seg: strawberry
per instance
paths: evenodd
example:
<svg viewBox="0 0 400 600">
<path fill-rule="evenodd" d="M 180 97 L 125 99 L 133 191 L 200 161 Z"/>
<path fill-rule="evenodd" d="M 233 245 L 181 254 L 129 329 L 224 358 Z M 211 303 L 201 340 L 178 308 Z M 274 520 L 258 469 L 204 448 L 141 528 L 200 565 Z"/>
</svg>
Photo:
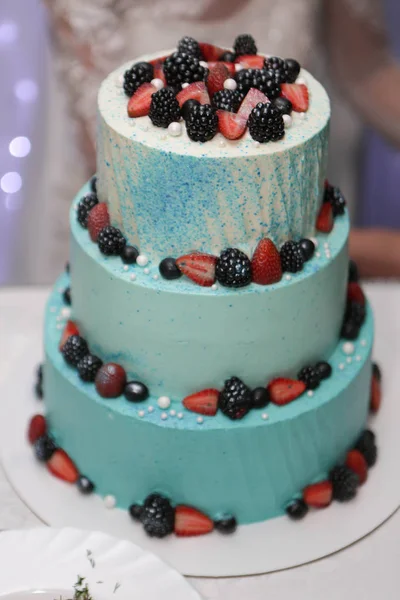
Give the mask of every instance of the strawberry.
<svg viewBox="0 0 400 600">
<path fill-rule="evenodd" d="M 108 210 L 106 203 L 102 202 L 95 205 L 90 211 L 88 217 L 88 228 L 91 240 L 94 242 L 97 242 L 98 235 L 102 229 L 110 224 L 110 220 Z"/>
<path fill-rule="evenodd" d="M 309 105 L 309 95 L 308 88 L 303 84 L 297 84 L 295 83 L 291 84 L 285 83 L 281 85 L 281 95 L 287 99 L 291 101 L 294 111 L 299 112 L 307 112 Z"/>
<path fill-rule="evenodd" d="M 185 102 L 190 99 L 198 100 L 202 104 L 210 104 L 210 99 L 206 85 L 204 82 L 195 82 L 183 89 L 178 93 L 176 97 L 181 108 Z"/>
<path fill-rule="evenodd" d="M 379 411 L 381 403 L 381 383 L 378 377 L 373 373 L 371 381 L 370 404 L 370 408 L 371 412 L 375 414 Z"/>
<path fill-rule="evenodd" d="M 238 114 L 229 111 L 221 110 L 217 110 L 217 112 L 219 123 L 219 130 L 225 138 L 233 140 L 238 139 L 245 133 L 247 125 L 247 119 Z"/>
<path fill-rule="evenodd" d="M 236 58 L 235 63 L 239 64 L 246 69 L 250 68 L 259 69 L 264 69 L 264 60 L 265 60 L 263 56 L 255 55 L 242 55 Z"/>
<path fill-rule="evenodd" d="M 302 381 L 285 378 L 277 378 L 272 380 L 267 387 L 271 401 L 275 404 L 280 406 L 288 404 L 303 394 L 306 389 L 306 384 Z"/>
<path fill-rule="evenodd" d="M 350 302 L 354 302 L 360 304 L 364 306 L 366 302 L 366 300 L 365 296 L 361 287 L 358 283 L 354 282 L 350 282 L 348 285 L 347 292 L 347 300 Z"/>
<path fill-rule="evenodd" d="M 78 328 L 74 322 L 70 320 L 68 320 L 65 326 L 60 342 L 59 346 L 59 350 L 62 350 L 63 347 L 68 338 L 73 335 L 80 335 L 79 329 Z"/>
<path fill-rule="evenodd" d="M 329 233 L 332 231 L 334 223 L 332 205 L 328 202 L 322 204 L 318 216 L 317 215 L 316 228 L 317 230 L 323 233 Z"/>
<path fill-rule="evenodd" d="M 227 69 L 229 73 L 229 75 L 233 77 L 235 75 L 236 71 L 234 63 L 222 61 L 209 61 L 208 63 L 208 67 L 211 71 L 216 65 L 224 65 Z"/>
<path fill-rule="evenodd" d="M 197 284 L 204 287 L 210 287 L 215 281 L 215 270 L 217 259 L 215 256 L 199 252 L 186 255 L 179 257 L 176 261 L 176 263 L 181 272 Z"/>
<path fill-rule="evenodd" d="M 28 429 L 28 439 L 31 444 L 34 444 L 38 439 L 46 434 L 47 430 L 47 426 L 46 421 L 44 416 L 40 414 L 36 414 L 31 418 Z"/>
<path fill-rule="evenodd" d="M 67 482 L 71 483 L 75 483 L 79 477 L 79 473 L 75 465 L 65 451 L 61 449 L 57 449 L 53 454 L 47 463 L 47 467 L 50 472 L 55 476 Z"/>
<path fill-rule="evenodd" d="M 166 56 L 158 57 L 147 62 L 155 67 L 158 66 L 160 64 L 164 63 L 164 61 L 171 55 L 164 55 Z"/>
<path fill-rule="evenodd" d="M 214 45 L 207 43 L 199 43 L 200 48 L 203 59 L 207 62 L 210 61 L 219 61 L 219 60 L 225 52 L 226 50 Z"/>
<path fill-rule="evenodd" d="M 136 91 L 129 100 L 128 105 L 128 113 L 129 117 L 139 117 L 148 115 L 150 109 L 151 99 L 153 94 L 157 91 L 156 87 L 149 83 L 143 83 Z"/>
<path fill-rule="evenodd" d="M 345 465 L 357 474 L 359 478 L 360 486 L 367 480 L 368 472 L 368 466 L 366 461 L 362 453 L 358 450 L 355 449 L 348 452 L 346 458 Z"/>
<path fill-rule="evenodd" d="M 303 491 L 303 498 L 306 504 L 313 507 L 318 508 L 322 508 L 330 505 L 332 500 L 333 490 L 332 484 L 329 480 L 324 481 L 307 486 Z"/>
<path fill-rule="evenodd" d="M 275 283 L 281 280 L 282 276 L 282 269 L 281 265 L 280 254 L 273 242 L 268 238 L 262 238 L 258 244 L 252 258 L 252 278 L 253 282 L 262 285 L 266 285 Z"/>
<path fill-rule="evenodd" d="M 216 63 L 216 65 L 210 69 L 208 74 L 207 81 L 207 86 L 211 99 L 216 92 L 224 89 L 224 84 L 225 80 L 229 78 L 229 72 L 223 63 Z"/>
<path fill-rule="evenodd" d="M 182 402 L 185 407 L 189 410 L 193 412 L 209 416 L 215 416 L 218 408 L 219 390 L 210 388 L 204 390 L 200 392 L 195 393 L 186 397 Z"/>
<path fill-rule="evenodd" d="M 251 88 L 245 97 L 239 109 L 238 114 L 242 117 L 247 120 L 251 112 L 255 106 L 259 103 L 268 103 L 269 101 L 267 97 L 261 91 L 254 88 Z"/>
<path fill-rule="evenodd" d="M 184 505 L 176 506 L 174 531 L 177 536 L 193 536 L 205 534 L 211 532 L 214 527 L 213 521 L 207 516 L 196 509 Z"/>
<path fill-rule="evenodd" d="M 165 76 L 163 69 L 163 60 L 162 62 L 161 60 L 154 63 L 154 78 L 157 78 L 162 80 L 165 86 L 167 84 Z"/>
</svg>

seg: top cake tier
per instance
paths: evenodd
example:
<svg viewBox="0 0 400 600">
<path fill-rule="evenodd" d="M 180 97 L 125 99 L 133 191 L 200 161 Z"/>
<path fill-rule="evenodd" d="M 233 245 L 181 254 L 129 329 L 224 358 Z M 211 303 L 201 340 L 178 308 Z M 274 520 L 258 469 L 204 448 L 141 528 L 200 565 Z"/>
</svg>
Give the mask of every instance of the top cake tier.
<svg viewBox="0 0 400 600">
<path fill-rule="evenodd" d="M 209 142 L 197 143 L 188 138 L 183 120 L 180 135 L 174 137 L 165 129 L 155 127 L 147 116 L 131 119 L 127 113 L 127 99 L 122 86 L 124 72 L 133 63 L 128 63 L 110 74 L 102 84 L 98 98 L 98 112 L 99 120 L 97 150 L 98 192 L 100 200 L 108 203 L 112 224 L 120 228 L 131 244 L 135 244 L 154 261 L 169 256 L 177 256 L 196 250 L 218 254 L 224 247 L 235 246 L 250 254 L 261 237 L 269 237 L 278 245 L 292 238 L 310 237 L 314 234 L 315 222 L 322 198 L 326 166 L 330 109 L 329 99 L 323 87 L 305 70 L 300 73 L 308 88 L 310 99 L 308 111 L 304 113 L 292 112 L 292 123 L 281 140 L 261 144 L 253 140 L 247 132 L 240 140 L 231 141 L 218 134 Z M 142 57 L 137 61 L 148 61 L 169 52 Z"/>
</svg>

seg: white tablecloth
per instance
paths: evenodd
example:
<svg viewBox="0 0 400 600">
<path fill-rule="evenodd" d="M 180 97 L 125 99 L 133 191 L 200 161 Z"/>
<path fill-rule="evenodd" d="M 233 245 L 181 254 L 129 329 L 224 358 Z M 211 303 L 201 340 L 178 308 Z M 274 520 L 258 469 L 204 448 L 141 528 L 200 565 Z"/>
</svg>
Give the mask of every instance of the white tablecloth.
<svg viewBox="0 0 400 600">
<path fill-rule="evenodd" d="M 332 556 L 301 567 L 270 574 L 250 577 L 221 579 L 191 578 L 192 583 L 206 599 L 211 600 L 315 600 L 400 600 L 400 510 L 376 531 L 352 546 Z M 6 376 L 9 365 L 17 359 L 28 339 L 34 336 L 41 336 L 43 310 L 48 290 L 39 288 L 20 288 L 0 290 L 0 382 Z M 397 353 L 400 346 L 393 338 L 393 321 L 400 319 L 400 284 L 370 284 L 365 287 L 375 311 L 377 332 L 376 355 L 379 359 L 379 346 L 390 343 Z M 38 526 L 40 522 L 22 502 L 13 491 L 0 467 L 0 530 Z M 393 476 L 400 477 L 400 456 L 399 469 Z M 12 398 L 2 398 L 1 401 L 12 401 Z M 356 501 L 353 510 L 358 510 Z"/>
</svg>

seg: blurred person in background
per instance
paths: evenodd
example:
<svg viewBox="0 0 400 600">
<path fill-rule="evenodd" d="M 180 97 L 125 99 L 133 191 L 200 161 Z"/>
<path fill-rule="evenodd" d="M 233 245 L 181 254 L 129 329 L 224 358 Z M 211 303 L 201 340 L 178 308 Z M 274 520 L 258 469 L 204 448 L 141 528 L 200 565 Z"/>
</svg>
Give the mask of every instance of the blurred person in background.
<svg viewBox="0 0 400 600">
<path fill-rule="evenodd" d="M 293 56 L 326 84 L 333 100 L 329 175 L 351 198 L 356 195 L 359 152 L 357 115 L 392 143 L 400 147 L 400 70 L 392 58 L 384 24 L 383 0 L 232 0 L 228 2 L 217 0 L 46 0 L 53 44 L 53 57 L 58 83 L 52 86 L 48 115 L 47 183 L 46 192 L 41 199 L 44 218 L 41 225 L 47 237 L 47 247 L 35 260 L 47 280 L 52 280 L 63 265 L 68 252 L 68 209 L 77 190 L 95 171 L 96 96 L 100 83 L 108 73 L 122 63 L 143 54 L 174 47 L 181 37 L 189 35 L 201 41 L 216 41 L 219 45 L 232 46 L 236 34 L 250 32 L 262 50 L 277 56 Z M 386 255 L 370 263 L 372 247 L 387 242 L 387 233 L 356 232 L 352 242 L 352 254 L 361 264 L 361 270 L 368 274 L 400 274 L 400 267 L 387 261 Z M 355 112 L 350 112 L 332 90 L 326 75 L 326 66 Z M 391 241 L 393 251 L 400 248 L 400 242 L 395 235 Z"/>
</svg>

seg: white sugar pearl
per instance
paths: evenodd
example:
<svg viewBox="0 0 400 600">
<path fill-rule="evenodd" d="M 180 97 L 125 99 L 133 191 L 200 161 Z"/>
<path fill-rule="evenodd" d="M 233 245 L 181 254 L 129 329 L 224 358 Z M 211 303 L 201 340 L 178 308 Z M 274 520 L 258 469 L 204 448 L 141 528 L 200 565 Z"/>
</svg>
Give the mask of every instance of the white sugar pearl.
<svg viewBox="0 0 400 600">
<path fill-rule="evenodd" d="M 153 280 L 157 281 L 159 278 L 158 274 L 154 274 L 153 276 Z"/>
<path fill-rule="evenodd" d="M 217 284 L 212 284 L 211 289 L 214 291 L 216 291 L 218 288 Z"/>
<path fill-rule="evenodd" d="M 181 123 L 177 122 L 173 122 L 168 125 L 168 132 L 170 136 L 176 137 L 181 135 L 182 133 L 182 127 Z"/>
<path fill-rule="evenodd" d="M 346 362 L 349 364 L 351 364 L 353 359 L 351 358 L 353 357 L 349 356 L 346 358 Z"/>
<path fill-rule="evenodd" d="M 254 147 L 259 148 L 261 146 L 260 142 L 256 141 L 254 143 Z"/>
<path fill-rule="evenodd" d="M 355 349 L 355 347 L 353 343 L 351 342 L 346 342 L 342 344 L 342 349 L 344 353 L 349 355 L 354 353 Z"/>
<path fill-rule="evenodd" d="M 322 257 L 321 256 L 321 253 L 320 252 L 316 252 L 315 256 L 318 258 Z"/>
<path fill-rule="evenodd" d="M 164 410 L 169 408 L 171 404 L 171 401 L 169 397 L 165 396 L 162 396 L 158 398 L 157 403 L 159 407 L 160 408 Z"/>
<path fill-rule="evenodd" d="M 162 79 L 158 78 L 153 78 L 155 79 L 151 80 L 151 84 L 158 90 L 162 89 L 164 87 L 164 83 Z"/>
<path fill-rule="evenodd" d="M 208 69 L 208 63 L 205 61 L 200 61 L 199 64 L 204 68 Z"/>
<path fill-rule="evenodd" d="M 355 358 L 356 361 L 359 362 L 363 359 L 362 358 L 360 355 L 357 355 Z"/>
<path fill-rule="evenodd" d="M 169 412 L 170 416 L 174 417 L 175 415 L 176 417 L 176 411 L 173 409 L 172 408 Z"/>
<path fill-rule="evenodd" d="M 367 345 L 367 341 L 364 339 L 362 340 L 361 341 L 361 346 L 365 347 Z"/>
<path fill-rule="evenodd" d="M 147 410 L 148 410 L 149 414 L 150 413 L 154 412 L 154 408 L 153 406 L 149 406 Z"/>
<path fill-rule="evenodd" d="M 144 417 L 145 413 L 145 411 L 143 410 L 139 410 L 138 412 L 138 416 L 142 418 Z"/>
<path fill-rule="evenodd" d="M 344 363 L 340 363 L 338 366 L 338 367 L 340 370 L 344 370 L 345 366 L 345 365 Z"/>
<path fill-rule="evenodd" d="M 242 70 L 243 68 L 243 66 L 241 64 L 237 63 L 235 65 L 235 71 L 238 72 Z"/>
<path fill-rule="evenodd" d="M 197 416 L 197 422 L 198 424 L 202 424 L 204 421 L 203 417 L 199 416 L 198 418 Z"/>
<path fill-rule="evenodd" d="M 324 247 L 325 249 L 329 249 L 329 243 L 328 242 L 324 242 Z"/>
<path fill-rule="evenodd" d="M 149 275 L 150 271 L 149 268 L 145 267 L 143 271 L 145 275 Z"/>
<path fill-rule="evenodd" d="M 312 390 L 309 390 L 307 393 L 308 397 L 313 397 L 314 393 Z"/>
<path fill-rule="evenodd" d="M 64 307 L 63 309 L 62 307 L 61 313 L 62 317 L 67 318 L 69 318 L 71 315 L 71 308 L 69 307 Z"/>
<path fill-rule="evenodd" d="M 292 276 L 290 275 L 286 275 L 285 278 L 288 282 L 289 281 L 292 279 Z"/>
<path fill-rule="evenodd" d="M 286 114 L 283 115 L 283 119 L 285 127 L 286 128 L 290 128 L 292 125 L 292 119 L 290 115 Z"/>
<path fill-rule="evenodd" d="M 161 419 L 164 420 L 166 420 L 168 418 L 168 414 L 164 412 L 161 414 Z"/>
<path fill-rule="evenodd" d="M 62 320 L 62 316 L 60 315 L 59 314 L 56 318 L 56 321 L 59 322 Z"/>
<path fill-rule="evenodd" d="M 116 498 L 112 495 L 108 495 L 103 498 L 104 506 L 108 509 L 113 509 L 116 505 Z"/>
<path fill-rule="evenodd" d="M 233 79 L 231 78 L 229 78 L 224 81 L 224 88 L 228 90 L 236 90 L 237 86 L 237 82 Z"/>
<path fill-rule="evenodd" d="M 178 419 L 182 419 L 183 417 L 183 413 L 181 412 L 180 411 L 177 415 Z"/>
<path fill-rule="evenodd" d="M 331 258 L 331 253 L 327 251 L 325 253 L 326 258 L 329 259 Z"/>
<path fill-rule="evenodd" d="M 261 415 L 263 420 L 267 420 L 269 419 L 269 415 L 266 413 L 262 413 L 262 415 Z"/>
<path fill-rule="evenodd" d="M 140 267 L 144 267 L 148 264 L 149 260 L 147 256 L 143 254 L 144 255 L 140 254 L 139 255 L 136 260 L 136 262 Z"/>
<path fill-rule="evenodd" d="M 190 84 L 188 82 L 184 82 L 183 84 L 182 82 L 182 87 L 183 89 L 187 88 Z"/>
<path fill-rule="evenodd" d="M 130 279 L 131 281 L 135 281 L 136 279 L 136 274 L 133 273 L 130 275 Z"/>
<path fill-rule="evenodd" d="M 219 146 L 221 147 L 225 147 L 226 146 L 226 142 L 224 140 L 220 140 L 219 142 Z"/>
<path fill-rule="evenodd" d="M 62 324 L 58 324 L 57 323 L 56 328 L 60 330 L 61 329 L 63 329 L 63 325 Z"/>
<path fill-rule="evenodd" d="M 124 265 L 123 268 L 123 269 L 125 272 L 129 270 L 129 266 L 128 265 Z"/>
<path fill-rule="evenodd" d="M 305 78 L 301 76 L 296 79 L 296 84 L 302 85 L 300 84 L 306 85 L 307 83 L 306 79 Z"/>
<path fill-rule="evenodd" d="M 162 134 L 160 137 L 160 139 L 164 141 L 168 139 L 168 136 L 166 134 Z"/>
</svg>

